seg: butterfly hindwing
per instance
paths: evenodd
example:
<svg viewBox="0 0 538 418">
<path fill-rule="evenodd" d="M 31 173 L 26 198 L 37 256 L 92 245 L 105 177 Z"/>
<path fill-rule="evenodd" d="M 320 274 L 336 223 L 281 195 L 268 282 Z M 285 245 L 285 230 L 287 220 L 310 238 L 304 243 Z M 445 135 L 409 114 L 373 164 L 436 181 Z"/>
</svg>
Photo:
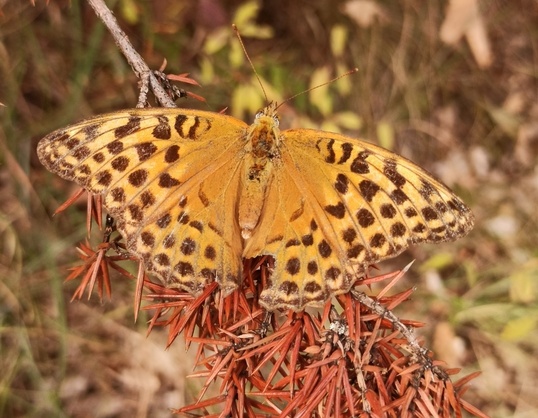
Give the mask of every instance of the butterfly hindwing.
<svg viewBox="0 0 538 418">
<path fill-rule="evenodd" d="M 269 278 L 269 287 L 262 292 L 260 300 L 267 309 L 288 308 L 299 310 L 308 305 L 320 306 L 334 290 L 348 288 L 351 284 L 351 274 L 355 270 L 345 271 L 342 267 L 338 256 L 326 238 L 332 231 L 322 230 L 327 224 L 319 224 L 324 215 L 316 203 L 308 189 L 304 187 L 303 178 L 291 176 L 298 173 L 294 170 L 290 170 L 287 164 L 291 161 L 283 155 L 283 165 L 275 169 L 275 175 L 267 194 L 267 198 L 261 218 L 255 233 L 246 244 L 244 256 L 248 258 L 264 254 L 274 256 L 275 265 Z"/>
</svg>

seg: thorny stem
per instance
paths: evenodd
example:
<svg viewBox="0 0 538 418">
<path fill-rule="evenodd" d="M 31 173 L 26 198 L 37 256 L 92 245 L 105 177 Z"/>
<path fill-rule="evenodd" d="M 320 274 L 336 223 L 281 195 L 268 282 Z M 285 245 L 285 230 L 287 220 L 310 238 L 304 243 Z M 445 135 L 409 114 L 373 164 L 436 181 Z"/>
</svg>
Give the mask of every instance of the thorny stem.
<svg viewBox="0 0 538 418">
<path fill-rule="evenodd" d="M 356 300 L 363 305 L 368 307 L 371 311 L 383 318 L 385 318 L 391 322 L 394 328 L 400 332 L 405 338 L 414 354 L 422 356 L 423 348 L 419 344 L 413 331 L 401 322 L 397 316 L 393 314 L 390 310 L 382 306 L 378 301 L 371 298 L 363 292 L 352 290 L 351 292 Z"/>
</svg>

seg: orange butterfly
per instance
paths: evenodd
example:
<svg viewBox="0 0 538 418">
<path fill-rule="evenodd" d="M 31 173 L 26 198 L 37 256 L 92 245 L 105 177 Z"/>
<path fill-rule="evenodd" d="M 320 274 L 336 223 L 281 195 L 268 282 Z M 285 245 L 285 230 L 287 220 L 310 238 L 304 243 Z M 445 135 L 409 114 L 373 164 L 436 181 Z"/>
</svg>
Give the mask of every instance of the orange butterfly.
<svg viewBox="0 0 538 418">
<path fill-rule="evenodd" d="M 225 296 L 236 289 L 242 280 L 242 258 L 272 255 L 276 262 L 267 287 L 260 296 L 261 304 L 269 310 L 280 308 L 301 310 L 308 306 L 320 306 L 332 295 L 347 292 L 356 280 L 365 274 L 369 265 L 397 255 L 411 244 L 454 240 L 467 234 L 473 228 L 473 216 L 464 203 L 447 188 L 422 169 L 406 159 L 374 145 L 342 135 L 318 130 L 298 129 L 280 131 L 275 104 L 271 103 L 257 114 L 252 126 L 232 117 L 207 111 L 161 108 L 125 110 L 95 117 L 49 134 L 38 145 L 38 157 L 48 170 L 77 183 L 93 194 L 103 194 L 105 207 L 115 219 L 129 251 L 143 260 L 145 269 L 160 278 L 167 286 L 184 289 L 196 295 L 210 282 L 217 280 Z"/>
</svg>

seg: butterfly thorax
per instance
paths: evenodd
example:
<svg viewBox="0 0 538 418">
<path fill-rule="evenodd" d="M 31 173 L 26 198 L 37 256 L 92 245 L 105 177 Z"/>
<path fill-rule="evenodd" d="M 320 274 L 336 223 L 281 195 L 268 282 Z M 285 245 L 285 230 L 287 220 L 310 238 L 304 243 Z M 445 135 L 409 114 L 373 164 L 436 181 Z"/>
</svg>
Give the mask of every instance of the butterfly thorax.
<svg viewBox="0 0 538 418">
<path fill-rule="evenodd" d="M 276 104 L 272 102 L 257 114 L 254 123 L 248 128 L 245 149 L 245 157 L 243 161 L 242 186 L 239 202 L 239 222 L 242 238 L 249 239 L 261 216 L 265 200 L 266 191 L 272 179 L 273 167 L 279 160 L 280 156 L 279 149 L 281 138 L 276 111 Z"/>
<path fill-rule="evenodd" d="M 249 127 L 247 148 L 255 158 L 264 161 L 273 158 L 278 155 L 278 149 L 280 142 L 279 120 L 274 109 L 274 104 L 272 103 L 257 114 L 254 123 Z"/>
</svg>

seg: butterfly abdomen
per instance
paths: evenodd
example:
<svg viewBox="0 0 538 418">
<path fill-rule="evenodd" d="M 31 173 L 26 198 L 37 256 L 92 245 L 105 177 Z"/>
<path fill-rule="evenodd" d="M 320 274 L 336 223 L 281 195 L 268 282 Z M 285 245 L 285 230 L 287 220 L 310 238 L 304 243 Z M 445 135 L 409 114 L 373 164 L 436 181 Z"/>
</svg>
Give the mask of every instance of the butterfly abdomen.
<svg viewBox="0 0 538 418">
<path fill-rule="evenodd" d="M 247 142 L 245 148 L 245 156 L 243 162 L 242 185 L 239 200 L 239 209 L 238 218 L 243 240 L 251 237 L 253 231 L 258 224 L 266 201 L 266 193 L 273 177 L 273 168 L 279 157 L 280 133 L 275 119 L 271 116 L 259 115 L 247 134 Z"/>
</svg>

